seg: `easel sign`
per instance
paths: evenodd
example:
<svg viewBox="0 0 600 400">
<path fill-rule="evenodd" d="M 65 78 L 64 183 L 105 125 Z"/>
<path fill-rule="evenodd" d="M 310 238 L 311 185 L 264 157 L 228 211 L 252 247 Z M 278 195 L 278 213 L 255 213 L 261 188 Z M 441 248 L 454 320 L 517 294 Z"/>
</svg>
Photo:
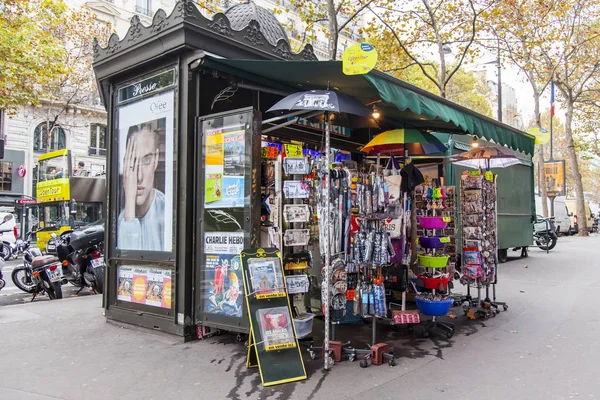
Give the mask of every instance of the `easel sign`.
<svg viewBox="0 0 600 400">
<path fill-rule="evenodd" d="M 263 386 L 267 386 L 303 380 L 307 377 L 293 321 L 280 253 L 278 249 L 272 248 L 243 249 L 240 255 L 242 263 L 244 290 L 250 323 L 250 335 L 248 341 L 248 351 L 247 368 L 258 366 Z"/>
</svg>

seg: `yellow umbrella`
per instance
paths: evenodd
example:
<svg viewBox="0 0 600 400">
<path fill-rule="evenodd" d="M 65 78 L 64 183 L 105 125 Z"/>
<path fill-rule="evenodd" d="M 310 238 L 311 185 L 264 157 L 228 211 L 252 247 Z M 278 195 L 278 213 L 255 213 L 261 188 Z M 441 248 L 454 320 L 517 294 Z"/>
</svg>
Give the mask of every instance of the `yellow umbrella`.
<svg viewBox="0 0 600 400">
<path fill-rule="evenodd" d="M 546 129 L 542 128 L 534 127 L 535 128 L 530 128 L 527 132 L 535 137 L 535 144 L 543 144 L 541 145 L 548 143 L 550 140 L 550 134 Z"/>
<path fill-rule="evenodd" d="M 393 155 L 398 154 L 403 155 L 405 148 L 411 155 L 420 154 L 425 154 L 440 153 L 446 151 L 446 146 L 438 139 L 429 133 L 425 133 L 415 129 L 394 129 L 379 134 L 363 147 L 360 151 L 371 154 L 384 154 Z"/>
</svg>

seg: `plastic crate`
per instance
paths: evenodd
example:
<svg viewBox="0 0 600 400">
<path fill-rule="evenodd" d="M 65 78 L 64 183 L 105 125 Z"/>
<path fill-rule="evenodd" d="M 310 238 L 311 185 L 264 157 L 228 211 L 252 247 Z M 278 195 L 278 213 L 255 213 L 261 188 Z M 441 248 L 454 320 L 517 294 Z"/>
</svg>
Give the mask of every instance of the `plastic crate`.
<svg viewBox="0 0 600 400">
<path fill-rule="evenodd" d="M 294 320 L 294 324 L 297 338 L 303 338 L 310 335 L 312 332 L 313 321 L 316 314 L 310 313 L 299 314 Z"/>
</svg>

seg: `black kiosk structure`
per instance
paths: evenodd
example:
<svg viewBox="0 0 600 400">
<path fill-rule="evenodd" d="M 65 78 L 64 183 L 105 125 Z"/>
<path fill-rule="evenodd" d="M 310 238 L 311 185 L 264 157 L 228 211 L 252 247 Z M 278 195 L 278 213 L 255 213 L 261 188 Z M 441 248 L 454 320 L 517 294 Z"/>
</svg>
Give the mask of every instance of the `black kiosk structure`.
<svg viewBox="0 0 600 400">
<path fill-rule="evenodd" d="M 204 57 L 262 60 L 318 60 L 309 44 L 299 53 L 293 53 L 285 32 L 273 14 L 251 2 L 236 5 L 207 19 L 191 0 L 179 0 L 169 15 L 163 10 L 156 11 L 151 26 L 144 26 L 136 15 L 132 18 L 130 27 L 123 40 L 113 33 L 105 49 L 94 43 L 94 69 L 102 99 L 108 113 L 108 196 L 107 206 L 105 315 L 109 319 L 167 332 L 191 339 L 196 337 L 195 326 L 202 325 L 248 333 L 249 325 L 245 309 L 239 254 L 242 249 L 258 245 L 261 194 L 257 192 L 257 172 L 260 155 L 261 104 L 271 104 L 284 93 L 230 80 L 226 74 L 199 69 Z M 214 151 L 221 142 L 225 152 Z"/>
</svg>

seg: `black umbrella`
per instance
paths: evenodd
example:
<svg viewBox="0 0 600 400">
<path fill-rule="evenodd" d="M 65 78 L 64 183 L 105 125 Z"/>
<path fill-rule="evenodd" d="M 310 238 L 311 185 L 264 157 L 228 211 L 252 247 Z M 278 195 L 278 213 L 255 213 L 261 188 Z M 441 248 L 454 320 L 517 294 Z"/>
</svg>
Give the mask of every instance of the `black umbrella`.
<svg viewBox="0 0 600 400">
<path fill-rule="evenodd" d="M 284 110 L 297 111 L 301 110 L 312 111 L 320 111 L 332 113 L 346 113 L 366 117 L 371 117 L 371 111 L 356 99 L 352 97 L 328 90 L 312 90 L 310 91 L 300 92 L 289 95 L 272 106 L 268 111 L 279 111 Z"/>
<path fill-rule="evenodd" d="M 330 146 L 331 114 L 338 115 L 342 113 L 367 118 L 371 118 L 371 111 L 356 99 L 331 90 L 313 90 L 300 92 L 289 95 L 275 104 L 267 111 L 320 111 L 324 112 L 325 134 L 325 147 L 326 165 L 330 166 Z M 329 227 L 330 223 L 331 207 L 328 196 L 323 196 L 326 210 L 322 213 L 323 217 L 320 221 L 320 230 L 324 233 L 322 251 L 325 256 L 325 280 L 327 288 L 323 293 L 325 320 L 325 337 L 323 349 L 324 354 L 329 354 L 329 337 L 330 315 L 329 299 L 331 288 L 331 265 L 330 234 Z M 330 171 L 327 167 L 324 172 L 325 176 L 326 187 L 330 189 Z M 325 356 L 325 369 L 329 369 L 329 357 Z"/>
</svg>

